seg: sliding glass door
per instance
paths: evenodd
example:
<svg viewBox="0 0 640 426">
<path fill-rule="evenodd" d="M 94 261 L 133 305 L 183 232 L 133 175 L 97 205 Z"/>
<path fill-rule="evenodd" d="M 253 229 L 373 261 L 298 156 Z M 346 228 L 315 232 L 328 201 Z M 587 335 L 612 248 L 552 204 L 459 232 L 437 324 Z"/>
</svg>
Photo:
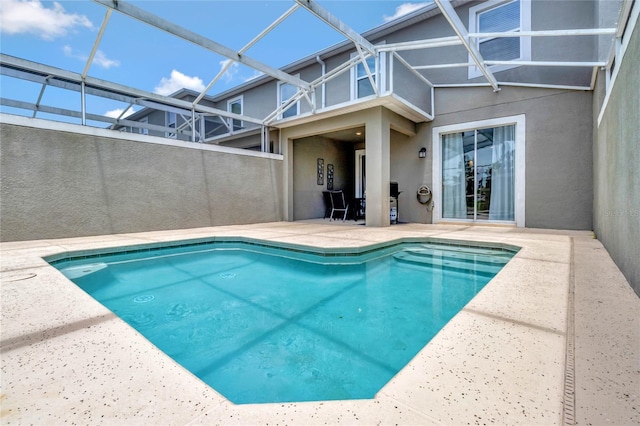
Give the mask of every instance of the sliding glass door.
<svg viewBox="0 0 640 426">
<path fill-rule="evenodd" d="M 442 219 L 457 219 L 481 221 L 514 222 L 516 206 L 515 197 L 515 149 L 516 129 L 514 124 L 504 126 L 483 128 L 441 135 L 442 183 Z"/>
</svg>

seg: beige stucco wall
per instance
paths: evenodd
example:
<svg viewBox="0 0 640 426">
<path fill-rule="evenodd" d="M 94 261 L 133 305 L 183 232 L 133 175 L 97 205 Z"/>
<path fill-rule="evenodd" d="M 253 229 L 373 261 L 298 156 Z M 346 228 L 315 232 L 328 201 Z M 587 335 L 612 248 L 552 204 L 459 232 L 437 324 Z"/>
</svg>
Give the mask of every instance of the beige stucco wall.
<svg viewBox="0 0 640 426">
<path fill-rule="evenodd" d="M 383 108 L 373 108 L 282 130 L 289 179 L 285 179 L 285 198 L 288 202 L 286 221 L 312 217 L 322 217 L 321 187 L 316 186 L 314 175 L 303 181 L 297 175 L 307 169 L 315 174 L 316 153 L 302 156 L 295 140 L 360 125 L 366 127 L 367 173 L 367 225 L 375 206 L 374 226 L 388 225 L 388 181 L 398 182 L 400 192 L 398 214 L 400 222 L 432 223 L 431 205 L 419 204 L 415 193 L 422 184 L 433 186 L 433 161 L 432 127 L 479 121 L 524 114 L 526 121 L 525 227 L 541 228 L 591 230 L 593 226 L 593 174 L 592 133 L 593 121 L 591 107 L 593 92 L 558 89 L 525 88 L 504 86 L 497 94 L 490 87 L 436 89 L 436 117 L 434 121 L 415 125 L 405 120 L 402 128 L 398 127 L 398 121 L 385 123 L 387 116 L 398 119 L 396 115 Z M 296 201 L 300 194 L 314 191 L 316 203 L 309 203 L 309 197 Z M 351 157 L 350 168 L 353 161 L 353 146 L 344 143 L 341 147 Z M 417 152 L 424 146 L 427 150 L 427 159 L 420 159 Z M 374 188 L 378 188 L 379 203 L 374 202 Z M 389 140 L 389 150 L 380 141 Z M 375 150 L 379 151 L 377 161 L 372 154 Z M 353 191 L 353 180 L 349 185 Z"/>
<path fill-rule="evenodd" d="M 147 136 L 126 134 L 18 117 L 7 122 L 6 115 L 0 125 L 0 240 L 9 241 L 134 232 L 275 221 L 282 220 L 282 160 L 280 156 L 198 145 L 185 142 L 169 141 Z M 15 120 L 28 122 L 41 128 L 15 124 Z M 68 131 L 59 130 L 60 125 Z"/>
<path fill-rule="evenodd" d="M 495 93 L 489 88 L 438 89 L 436 93 L 437 104 L 436 119 L 431 123 L 418 124 L 416 136 L 407 135 L 391 130 L 390 135 L 390 180 L 398 182 L 402 193 L 399 199 L 399 216 L 401 221 L 424 223 L 431 223 L 432 215 L 427 206 L 418 203 L 414 193 L 423 184 L 432 185 L 433 154 L 432 149 L 432 127 L 501 117 L 525 113 L 527 122 L 526 147 L 526 191 L 527 197 L 526 226 L 566 229 L 592 229 L 592 175 L 590 138 L 592 121 L 590 113 L 591 92 L 503 87 L 501 92 Z M 357 115 L 347 115 L 304 128 L 309 132 L 322 132 L 344 127 L 348 117 Z M 419 159 L 418 151 L 424 146 L 427 150 L 427 159 Z M 366 120 L 362 112 L 359 124 L 364 124 Z M 354 125 L 359 122 L 354 119 L 349 122 Z"/>
<path fill-rule="evenodd" d="M 326 144 L 323 138 L 311 138 L 330 132 L 364 126 L 366 143 L 367 156 L 366 160 L 367 214 L 366 220 L 367 226 L 389 226 L 389 207 L 390 133 L 415 134 L 415 125 L 408 120 L 382 107 L 375 107 L 305 124 L 282 129 L 281 137 L 287 172 L 286 170 L 283 196 L 286 201 L 285 220 L 296 220 L 313 217 L 320 218 L 325 214 L 322 203 L 307 204 L 306 199 L 321 200 L 322 192 L 327 186 L 318 186 L 315 177 L 315 163 L 319 152 L 325 152 Z M 340 169 L 339 166 L 353 167 L 354 146 L 350 143 L 341 143 L 331 144 L 331 150 L 340 149 L 345 158 L 336 163 L 335 174 L 342 179 L 347 177 L 354 170 Z M 339 182 L 343 187 L 338 189 L 350 189 L 353 194 L 354 183 L 352 178 L 350 182 Z M 296 196 L 304 195 L 305 202 L 296 201 Z M 331 158 L 338 158 L 338 154 L 333 153 Z M 325 171 L 328 163 L 325 158 Z"/>
<path fill-rule="evenodd" d="M 640 29 L 635 25 L 624 59 L 617 61 L 618 74 L 606 104 L 600 123 L 597 123 L 604 94 L 604 73 L 599 74 L 597 92 L 600 96 L 594 100 L 594 138 L 593 142 L 594 192 L 594 229 L 598 239 L 602 242 L 637 294 L 640 294 L 640 119 L 640 91 L 638 87 L 638 70 L 640 66 Z"/>
<path fill-rule="evenodd" d="M 326 207 L 322 192 L 328 190 L 328 168 L 330 164 L 334 166 L 333 185 L 333 190 L 343 190 L 348 198 L 352 193 L 352 184 L 354 177 L 352 173 L 353 149 L 351 145 L 347 145 L 343 142 L 317 136 L 297 140 L 294 155 L 293 193 L 294 219 L 299 220 L 322 217 Z M 323 168 L 324 174 L 322 184 L 318 186 L 317 171 L 317 158 L 323 158 Z"/>
<path fill-rule="evenodd" d="M 553 89 L 519 88 L 503 86 L 497 94 L 489 87 L 444 89 L 436 89 L 436 117 L 434 121 L 419 125 L 416 136 L 410 138 L 392 137 L 391 162 L 391 181 L 399 181 L 399 189 L 404 191 L 399 200 L 400 221 L 430 223 L 432 219 L 431 212 L 417 201 L 415 194 L 421 184 L 432 185 L 433 156 L 432 147 L 432 129 L 437 126 L 450 125 L 522 114 L 526 115 L 526 168 L 525 183 L 526 201 L 525 226 L 539 228 L 591 230 L 592 226 L 592 151 L 590 142 L 592 135 L 591 92 Z M 422 146 L 427 149 L 427 157 L 424 161 L 418 158 L 418 152 Z"/>
</svg>

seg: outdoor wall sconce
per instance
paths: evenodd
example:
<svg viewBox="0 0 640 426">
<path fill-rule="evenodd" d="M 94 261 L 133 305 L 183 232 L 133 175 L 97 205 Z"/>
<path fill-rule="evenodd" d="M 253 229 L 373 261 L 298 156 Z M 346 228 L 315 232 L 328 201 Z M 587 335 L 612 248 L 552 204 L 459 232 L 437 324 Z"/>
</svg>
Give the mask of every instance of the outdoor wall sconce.
<svg viewBox="0 0 640 426">
<path fill-rule="evenodd" d="M 419 152 L 419 158 L 422 159 L 426 158 L 426 148 L 424 147 L 422 147 Z"/>
</svg>

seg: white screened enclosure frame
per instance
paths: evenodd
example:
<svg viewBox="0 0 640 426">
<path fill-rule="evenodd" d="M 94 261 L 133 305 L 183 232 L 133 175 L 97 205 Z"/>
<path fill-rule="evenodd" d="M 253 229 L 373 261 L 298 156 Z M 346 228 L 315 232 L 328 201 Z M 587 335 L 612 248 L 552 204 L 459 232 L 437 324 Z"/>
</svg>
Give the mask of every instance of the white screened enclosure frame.
<svg viewBox="0 0 640 426">
<path fill-rule="evenodd" d="M 2 106 L 31 111 L 34 118 L 40 112 L 80 119 L 82 125 L 88 125 L 87 121 L 109 124 L 112 129 L 126 127 L 139 132 L 151 130 L 184 135 L 194 142 L 208 142 L 213 143 L 231 135 L 240 135 L 248 129 L 233 130 L 233 120 L 251 124 L 256 132 L 260 129 L 263 152 L 269 149 L 269 129 L 286 127 L 344 111 L 383 105 L 400 112 L 415 122 L 431 121 L 434 117 L 434 89 L 444 87 L 462 87 L 487 86 L 498 92 L 501 86 L 547 87 L 580 90 L 593 90 L 596 73 L 601 68 L 610 68 L 629 16 L 639 5 L 629 0 L 622 0 L 617 25 L 610 28 L 592 28 L 545 30 L 541 31 L 469 32 L 454 9 L 465 1 L 436 0 L 416 13 L 439 11 L 452 29 L 453 35 L 444 37 L 375 45 L 313 0 L 294 0 L 292 6 L 241 49 L 237 51 L 121 0 L 92 0 L 106 8 L 105 16 L 82 73 L 76 73 L 0 53 L 0 71 L 2 75 L 42 85 L 38 97 L 32 100 L 0 98 Z M 164 96 L 88 76 L 89 72 L 113 11 L 122 14 L 227 58 L 221 70 L 211 79 L 206 88 L 190 101 Z M 305 10 L 345 37 L 347 43 L 352 43 L 356 53 L 353 57 L 327 72 L 321 58 L 317 56 L 318 63 L 322 64 L 323 75 L 310 82 L 247 56 L 245 52 L 299 9 Z M 211 107 L 201 103 L 208 93 L 234 63 L 243 64 L 281 83 L 291 84 L 298 91 L 286 101 L 278 104 L 275 110 L 263 117 L 257 117 L 246 114 L 235 114 L 225 110 Z M 479 50 L 478 40 L 488 37 L 501 38 L 571 37 L 600 36 L 607 37 L 610 44 L 608 60 L 601 62 L 588 57 L 583 61 L 485 60 Z M 491 70 L 494 65 L 506 66 L 563 67 L 592 69 L 591 85 L 563 85 L 517 81 L 499 81 Z M 324 90 L 326 83 L 362 64 L 373 89 L 373 95 L 326 107 Z M 402 52 L 452 47 L 465 47 L 470 61 L 426 65 L 413 63 L 402 56 Z M 423 74 L 427 70 L 456 68 L 478 69 L 485 81 L 465 84 L 455 83 L 433 83 Z M 174 113 L 182 119 L 176 128 L 126 119 L 124 113 L 133 105 L 156 110 Z M 405 68 L 422 87 L 427 101 L 422 107 L 400 95 L 393 84 L 394 70 Z M 79 111 L 41 104 L 44 92 L 50 86 L 80 93 Z M 86 95 L 98 96 L 123 102 L 129 105 L 118 118 L 88 113 L 86 107 Z M 229 131 L 225 135 L 209 137 L 205 134 L 205 121 L 215 117 Z M 283 112 L 298 102 L 306 102 L 309 112 L 283 119 Z M 387 67 L 369 68 L 366 60 L 373 56 L 377 63 L 386 63 Z M 321 90 L 322 96 L 315 96 Z"/>
</svg>

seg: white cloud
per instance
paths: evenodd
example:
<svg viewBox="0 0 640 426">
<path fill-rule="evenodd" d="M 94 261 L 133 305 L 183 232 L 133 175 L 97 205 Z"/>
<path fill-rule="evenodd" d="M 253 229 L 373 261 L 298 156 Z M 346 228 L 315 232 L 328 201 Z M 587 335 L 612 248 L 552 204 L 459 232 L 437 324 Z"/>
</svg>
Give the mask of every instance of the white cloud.
<svg viewBox="0 0 640 426">
<path fill-rule="evenodd" d="M 74 53 L 72 48 L 68 45 L 64 45 L 66 46 L 63 46 L 63 49 L 65 56 L 70 57 L 74 57 L 78 58 L 78 56 Z"/>
<path fill-rule="evenodd" d="M 226 71 L 223 75 L 222 78 L 225 82 L 230 83 L 234 80 L 238 72 L 239 66 L 238 62 L 233 62 L 229 68 Z M 222 70 L 228 63 L 232 62 L 230 59 L 226 59 L 228 60 L 223 60 L 219 62 L 221 68 L 219 69 Z"/>
<path fill-rule="evenodd" d="M 0 9 L 0 32 L 8 34 L 34 34 L 46 40 L 51 40 L 65 35 L 70 31 L 77 27 L 93 28 L 93 24 L 86 16 L 73 13 L 74 14 L 67 13 L 62 5 L 55 1 L 52 8 L 45 8 L 39 0 L 2 0 L 2 6 Z"/>
<path fill-rule="evenodd" d="M 93 63 L 103 68 L 108 69 L 112 67 L 118 67 L 121 63 L 117 60 L 115 60 L 107 58 L 106 54 L 100 50 L 97 50 L 94 59 Z"/>
<path fill-rule="evenodd" d="M 421 2 L 419 3 L 404 3 L 397 7 L 394 14 L 390 16 L 385 15 L 383 18 L 384 22 L 388 22 L 410 13 L 421 8 L 426 6 L 433 2 Z"/>
<path fill-rule="evenodd" d="M 186 75 L 174 69 L 171 73 L 170 78 L 162 78 L 159 85 L 154 88 L 154 92 L 161 95 L 169 95 L 183 88 L 185 88 L 197 91 L 201 91 L 205 89 L 202 79 L 196 76 L 192 77 Z"/>
<path fill-rule="evenodd" d="M 104 115 L 108 117 L 115 118 L 120 118 L 121 113 L 122 114 L 123 110 L 122 108 L 118 108 L 113 110 L 107 111 Z M 128 116 L 134 113 L 136 111 L 131 107 L 130 106 L 122 117 L 123 118 Z"/>
<path fill-rule="evenodd" d="M 93 64 L 97 65 L 103 68 L 108 69 L 112 67 L 117 67 L 121 64 L 118 60 L 109 59 L 103 51 L 97 50 L 93 60 Z M 86 62 L 89 56 L 74 51 L 69 45 L 64 45 L 63 50 L 65 56 L 77 59 L 81 61 Z"/>
</svg>

